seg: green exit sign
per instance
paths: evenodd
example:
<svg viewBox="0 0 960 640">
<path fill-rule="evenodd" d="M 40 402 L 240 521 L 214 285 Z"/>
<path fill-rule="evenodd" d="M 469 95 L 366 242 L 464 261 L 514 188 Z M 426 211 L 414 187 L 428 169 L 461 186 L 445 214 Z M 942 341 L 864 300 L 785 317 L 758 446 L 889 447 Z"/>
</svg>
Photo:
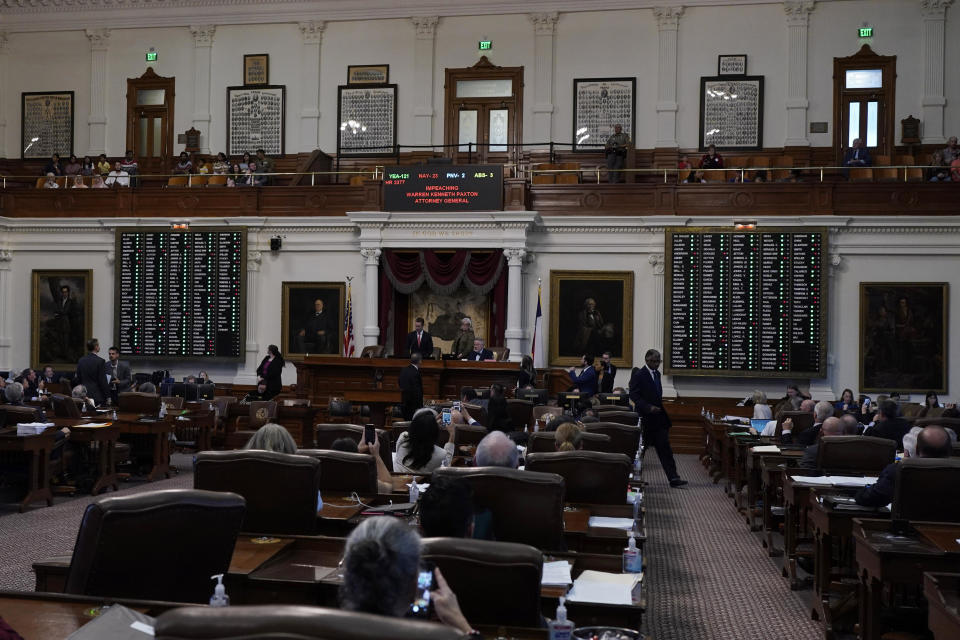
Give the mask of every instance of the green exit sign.
<svg viewBox="0 0 960 640">
<path fill-rule="evenodd" d="M 862 27 L 858 29 L 859 33 L 859 38 L 868 38 L 873 36 L 873 27 Z"/>
<path fill-rule="evenodd" d="M 158 60 L 158 53 L 155 51 L 150 51 L 146 52 L 146 61 L 149 62 L 154 62 Z"/>
<path fill-rule="evenodd" d="M 491 50 L 492 48 L 492 41 L 488 40 L 482 40 L 480 41 L 479 42 L 479 50 L 483 51 L 486 50 Z"/>
</svg>

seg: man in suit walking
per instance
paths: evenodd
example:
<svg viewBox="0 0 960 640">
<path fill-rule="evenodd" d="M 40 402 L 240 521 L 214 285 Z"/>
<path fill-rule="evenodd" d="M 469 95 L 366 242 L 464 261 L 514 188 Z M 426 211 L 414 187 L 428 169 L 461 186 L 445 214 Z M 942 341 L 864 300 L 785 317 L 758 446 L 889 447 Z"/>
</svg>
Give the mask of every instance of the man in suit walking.
<svg viewBox="0 0 960 640">
<path fill-rule="evenodd" d="M 132 373 L 131 368 L 128 363 L 119 360 L 119 350 L 117 346 L 113 346 L 108 349 L 108 360 L 106 364 L 106 373 L 109 377 L 109 387 L 111 391 L 110 397 L 116 405 L 118 401 L 118 394 L 129 390 L 132 385 Z"/>
<path fill-rule="evenodd" d="M 110 396 L 110 391 L 106 376 L 106 365 L 103 359 L 96 355 L 100 349 L 99 341 L 94 338 L 87 341 L 87 347 L 88 353 L 79 360 L 76 373 L 78 384 L 85 386 L 89 396 L 96 402 L 97 406 L 103 405 Z"/>
<path fill-rule="evenodd" d="M 406 342 L 406 353 L 412 356 L 415 353 L 420 353 L 424 358 L 432 358 L 434 349 L 432 337 L 428 332 L 424 330 L 424 320 L 421 316 L 415 319 L 415 326 L 414 330 L 408 334 Z"/>
<path fill-rule="evenodd" d="M 399 375 L 398 384 L 401 390 L 401 409 L 404 420 L 412 420 L 414 413 L 423 406 L 423 386 L 420 368 L 422 357 L 419 352 L 413 352 L 410 358 L 410 364 L 402 369 Z"/>
<path fill-rule="evenodd" d="M 599 383 L 600 393 L 612 393 L 614 385 L 617 368 L 611 361 L 612 355 L 610 351 L 605 351 L 601 357 L 601 368 L 600 372 L 601 376 Z"/>
<path fill-rule="evenodd" d="M 661 355 L 656 349 L 649 349 L 645 355 L 646 366 L 639 368 L 634 367 L 629 386 L 629 395 L 634 404 L 637 413 L 641 416 L 645 445 L 655 448 L 671 487 L 680 487 L 688 483 L 679 477 L 669 439 L 669 430 L 673 424 L 663 407 L 661 375 L 659 368 L 661 361 Z"/>
</svg>

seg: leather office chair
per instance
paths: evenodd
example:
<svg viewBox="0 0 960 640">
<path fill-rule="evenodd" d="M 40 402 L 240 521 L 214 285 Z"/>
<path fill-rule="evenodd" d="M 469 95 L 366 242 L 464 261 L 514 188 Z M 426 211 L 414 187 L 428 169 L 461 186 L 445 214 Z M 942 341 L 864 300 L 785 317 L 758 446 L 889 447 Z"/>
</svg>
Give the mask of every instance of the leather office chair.
<svg viewBox="0 0 960 640">
<path fill-rule="evenodd" d="M 317 459 L 321 464 L 320 484 L 318 488 L 324 495 L 328 492 L 347 494 L 355 492 L 361 495 L 373 496 L 377 494 L 377 474 L 376 463 L 372 455 L 324 449 L 300 449 L 297 454 Z"/>
<path fill-rule="evenodd" d="M 364 436 L 364 426 L 352 424 L 316 424 L 314 428 L 314 449 L 329 449 L 335 440 L 346 437 L 351 439 L 359 444 Z M 393 472 L 390 437 L 384 429 L 376 429 L 377 435 L 380 445 L 379 454 L 389 471 Z"/>
<path fill-rule="evenodd" d="M 506 399 L 507 407 L 511 422 L 515 430 L 522 430 L 525 426 L 530 427 L 532 420 L 532 416 L 534 405 L 532 401 L 521 399 Z"/>
<path fill-rule="evenodd" d="M 626 501 L 626 491 L 631 470 L 631 459 L 623 454 L 580 450 L 548 453 L 534 453 L 526 455 L 525 468 L 528 472 L 536 471 L 557 474 L 564 478 L 566 486 L 566 498 L 568 502 L 623 505 Z"/>
<path fill-rule="evenodd" d="M 474 420 L 481 425 L 486 426 L 487 416 L 486 410 L 482 405 L 464 404 L 463 406 Z"/>
<path fill-rule="evenodd" d="M 242 528 L 243 532 L 269 534 L 315 534 L 317 515 L 317 494 L 320 482 L 321 463 L 318 459 L 307 456 L 255 450 L 211 451 L 199 453 L 195 459 L 194 488 L 212 491 L 226 491 L 239 494 L 246 499 L 247 509 Z"/>
<path fill-rule="evenodd" d="M 817 452 L 817 469 L 832 471 L 861 471 L 868 475 L 877 474 L 895 459 L 897 443 L 889 439 L 866 436 L 840 435 L 842 436 L 822 436 L 819 442 Z"/>
<path fill-rule="evenodd" d="M 494 467 L 442 467 L 434 470 L 433 477 L 453 477 L 465 479 L 473 489 L 475 507 L 492 511 L 494 535 L 498 541 L 528 544 L 544 550 L 562 550 L 566 548 L 563 536 L 563 512 L 565 496 L 565 483 L 560 475 Z"/>
<path fill-rule="evenodd" d="M 636 454 L 639 444 L 641 432 L 641 428 L 636 426 L 632 426 L 611 422 L 586 423 L 584 427 L 587 432 L 604 434 L 610 436 L 610 451 L 627 455 L 632 460 Z"/>
<path fill-rule="evenodd" d="M 10 427 L 22 423 L 29 423 L 37 421 L 37 408 L 30 406 L 22 406 L 0 405 L 0 412 L 5 412 L 5 426 Z"/>
<path fill-rule="evenodd" d="M 184 405 L 184 397 L 180 396 L 163 396 L 161 399 L 161 403 L 166 406 L 167 411 L 169 412 L 173 410 L 182 410 Z"/>
<path fill-rule="evenodd" d="M 274 420 L 277 415 L 277 403 L 272 400 L 269 401 L 256 401 L 248 404 L 248 415 L 237 417 L 233 429 L 226 436 L 225 447 L 233 449 L 241 449 L 261 426 Z"/>
<path fill-rule="evenodd" d="M 960 434 L 960 418 L 928 417 L 921 418 L 916 418 L 912 425 L 922 427 L 930 425 L 937 425 L 954 430 L 956 433 Z"/>
<path fill-rule="evenodd" d="M 237 494 L 190 490 L 165 490 L 96 500 L 86 508 L 76 541 L 64 592 L 72 594 L 153 600 L 206 603 L 211 591 L 209 576 L 228 570 L 245 509 L 243 498 Z"/>
<path fill-rule="evenodd" d="M 781 438 L 783 422 L 789 418 L 793 423 L 792 436 L 795 443 L 798 435 L 807 429 L 812 428 L 814 421 L 814 417 L 813 413 L 801 411 L 783 411 L 778 416 L 776 425 L 775 436 L 778 440 Z"/>
<path fill-rule="evenodd" d="M 917 521 L 960 522 L 960 458 L 907 458 L 902 461 L 897 470 L 891 518 Z"/>
<path fill-rule="evenodd" d="M 279 638 L 286 640 L 381 640 L 388 638 L 395 640 L 462 640 L 463 636 L 456 630 L 443 624 L 354 612 L 337 609 L 284 605 L 260 605 L 256 606 L 233 606 L 224 608 L 184 607 L 165 612 L 156 619 L 155 636 L 157 640 L 275 640 Z"/>
<path fill-rule="evenodd" d="M 539 421 L 543 416 L 547 416 L 546 420 L 548 423 L 552 416 L 559 416 L 563 414 L 563 408 L 556 406 L 538 405 L 533 408 L 532 415 L 533 421 Z"/>
<path fill-rule="evenodd" d="M 72 397 L 57 393 L 52 395 L 53 408 L 55 417 L 62 418 L 71 418 L 78 419 L 82 417 L 80 409 Z"/>
<path fill-rule="evenodd" d="M 461 446 L 476 446 L 488 434 L 487 427 L 470 425 L 457 425 L 455 431 L 454 439 L 455 451 Z"/>
<path fill-rule="evenodd" d="M 132 392 L 122 392 L 118 394 L 118 410 L 122 412 L 136 413 L 150 415 L 156 415 L 159 413 L 161 400 L 159 395 L 154 393 Z"/>
<path fill-rule="evenodd" d="M 537 548 L 522 544 L 458 538 L 441 537 L 422 539 L 421 558 L 436 565 L 457 597 L 464 615 L 472 624 L 502 625 L 534 628 L 542 626 L 540 598 L 543 555 Z"/>
<path fill-rule="evenodd" d="M 555 438 L 555 432 L 548 432 L 540 431 L 529 434 L 528 444 L 527 453 L 551 453 L 556 451 Z M 593 433 L 585 430 L 581 435 L 582 450 L 585 451 L 611 452 L 611 440 L 609 435 L 601 433 Z"/>
<path fill-rule="evenodd" d="M 385 354 L 385 345 L 368 345 L 361 350 L 360 357 L 363 358 L 382 358 Z"/>
<path fill-rule="evenodd" d="M 327 414 L 329 423 L 352 423 L 354 418 L 354 410 L 351 402 L 341 397 L 330 397 L 327 404 Z"/>
<path fill-rule="evenodd" d="M 604 422 L 615 423 L 631 426 L 638 426 L 639 416 L 636 412 L 630 411 L 626 411 L 619 406 L 617 409 L 610 411 L 600 411 L 597 415 L 600 421 Z"/>
</svg>

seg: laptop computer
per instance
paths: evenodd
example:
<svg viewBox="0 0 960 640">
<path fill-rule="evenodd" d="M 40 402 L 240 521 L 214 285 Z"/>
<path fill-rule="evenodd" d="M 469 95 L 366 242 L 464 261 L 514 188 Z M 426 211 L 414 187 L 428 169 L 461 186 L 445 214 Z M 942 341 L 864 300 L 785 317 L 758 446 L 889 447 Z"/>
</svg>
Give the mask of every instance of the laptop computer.
<svg viewBox="0 0 960 640">
<path fill-rule="evenodd" d="M 751 427 L 755 429 L 760 434 L 766 426 L 769 420 L 765 419 L 750 419 Z"/>
</svg>

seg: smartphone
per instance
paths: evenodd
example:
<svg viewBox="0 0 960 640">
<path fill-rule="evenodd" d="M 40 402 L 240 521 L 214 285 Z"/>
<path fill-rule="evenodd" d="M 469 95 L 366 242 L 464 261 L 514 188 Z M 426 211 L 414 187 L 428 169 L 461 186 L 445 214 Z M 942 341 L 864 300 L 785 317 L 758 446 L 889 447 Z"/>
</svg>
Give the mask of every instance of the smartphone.
<svg viewBox="0 0 960 640">
<path fill-rule="evenodd" d="M 444 425 L 449 425 L 452 421 L 452 416 L 451 409 L 445 407 L 442 411 L 442 421 Z"/>
<path fill-rule="evenodd" d="M 376 428 L 374 424 L 366 424 L 364 428 L 364 441 L 368 444 L 373 444 L 376 439 Z"/>
<path fill-rule="evenodd" d="M 428 563 L 421 567 L 418 574 L 416 595 L 411 607 L 410 614 L 415 617 L 428 618 L 431 612 L 431 591 L 434 586 L 434 567 Z"/>
</svg>

